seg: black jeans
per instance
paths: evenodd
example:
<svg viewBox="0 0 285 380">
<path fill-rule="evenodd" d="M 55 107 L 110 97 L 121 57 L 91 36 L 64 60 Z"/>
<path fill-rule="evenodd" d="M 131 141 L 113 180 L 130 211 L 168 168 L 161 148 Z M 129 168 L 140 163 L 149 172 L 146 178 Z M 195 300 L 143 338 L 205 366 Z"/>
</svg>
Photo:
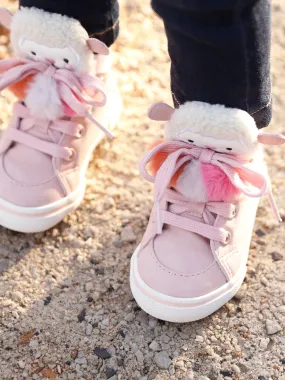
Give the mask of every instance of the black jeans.
<svg viewBox="0 0 285 380">
<path fill-rule="evenodd" d="M 168 40 L 169 53 L 171 60 L 171 86 L 174 102 L 176 106 L 187 101 L 196 100 L 239 108 L 247 111 L 254 117 L 259 128 L 267 126 L 271 119 L 270 47 L 271 12 L 270 5 L 270 0 L 152 0 L 153 9 L 163 19 Z M 110 46 L 116 40 L 119 30 L 119 6 L 117 0 L 20 0 L 20 4 L 24 6 L 34 6 L 52 12 L 64 14 L 78 19 L 87 30 L 90 35 L 100 39 Z"/>
</svg>

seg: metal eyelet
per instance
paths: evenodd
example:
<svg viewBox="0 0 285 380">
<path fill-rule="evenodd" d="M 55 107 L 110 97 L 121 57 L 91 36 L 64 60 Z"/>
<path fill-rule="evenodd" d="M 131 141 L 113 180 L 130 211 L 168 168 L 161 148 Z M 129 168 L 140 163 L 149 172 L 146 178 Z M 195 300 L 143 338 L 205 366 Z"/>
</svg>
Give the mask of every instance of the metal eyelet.
<svg viewBox="0 0 285 380">
<path fill-rule="evenodd" d="M 76 158 L 77 154 L 76 150 L 74 148 L 70 148 L 69 150 L 70 154 L 68 158 L 65 159 L 68 161 L 72 161 Z"/>
<path fill-rule="evenodd" d="M 78 132 L 76 137 L 78 138 L 82 138 L 84 135 L 85 129 L 83 125 L 80 125 L 80 130 Z"/>
<path fill-rule="evenodd" d="M 225 230 L 227 234 L 225 240 L 222 242 L 220 243 L 224 246 L 225 246 L 229 244 L 231 242 L 232 236 L 231 232 L 227 230 Z"/>
</svg>

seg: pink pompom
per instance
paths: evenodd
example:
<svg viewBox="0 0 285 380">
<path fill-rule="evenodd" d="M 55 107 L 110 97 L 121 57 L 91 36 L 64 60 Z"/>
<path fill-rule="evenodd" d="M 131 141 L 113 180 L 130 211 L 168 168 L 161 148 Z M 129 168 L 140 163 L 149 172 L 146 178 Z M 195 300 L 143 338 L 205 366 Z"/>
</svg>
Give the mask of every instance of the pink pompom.
<svg viewBox="0 0 285 380">
<path fill-rule="evenodd" d="M 201 170 L 203 178 L 205 185 L 207 196 L 208 201 L 215 201 L 219 202 L 221 201 L 228 202 L 232 202 L 238 199 L 241 193 L 231 182 L 225 173 L 218 167 L 214 165 L 202 163 L 201 166 Z"/>
</svg>

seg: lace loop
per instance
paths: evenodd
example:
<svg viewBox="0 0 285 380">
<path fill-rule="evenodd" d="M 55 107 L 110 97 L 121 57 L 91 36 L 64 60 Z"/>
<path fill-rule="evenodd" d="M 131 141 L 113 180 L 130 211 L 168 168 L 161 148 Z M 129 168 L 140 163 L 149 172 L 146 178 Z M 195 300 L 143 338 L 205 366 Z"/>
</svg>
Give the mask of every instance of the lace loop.
<svg viewBox="0 0 285 380">
<path fill-rule="evenodd" d="M 14 116 L 8 128 L 2 134 L 0 144 L 0 154 L 3 154 L 10 146 L 12 142 L 16 142 L 37 150 L 54 157 L 61 158 L 69 161 L 74 158 L 75 156 L 72 151 L 72 158 L 71 155 L 72 148 L 64 147 L 52 142 L 43 140 L 26 132 L 35 126 L 45 127 L 68 135 L 76 137 L 82 128 L 80 125 L 70 120 L 59 119 L 54 122 L 39 120 L 36 119 L 31 116 L 28 109 L 21 103 L 16 103 L 14 106 Z M 19 118 L 22 121 L 18 127 Z"/>
<path fill-rule="evenodd" d="M 66 69 L 58 69 L 49 63 L 33 61 L 28 59 L 10 58 L 10 59 L 0 61 L 0 72 L 4 70 L 4 73 L 0 74 L 0 91 L 9 86 L 24 79 L 29 76 L 41 73 L 50 76 L 56 81 L 59 94 L 62 104 L 67 104 L 77 115 L 86 117 L 101 129 L 109 138 L 113 138 L 113 134 L 97 120 L 94 118 L 85 106 L 86 105 L 98 107 L 104 106 L 106 102 L 106 96 L 104 91 L 102 82 L 98 79 L 86 74 L 79 73 Z M 83 97 L 82 93 L 86 93 L 91 98 L 89 99 Z"/>
</svg>

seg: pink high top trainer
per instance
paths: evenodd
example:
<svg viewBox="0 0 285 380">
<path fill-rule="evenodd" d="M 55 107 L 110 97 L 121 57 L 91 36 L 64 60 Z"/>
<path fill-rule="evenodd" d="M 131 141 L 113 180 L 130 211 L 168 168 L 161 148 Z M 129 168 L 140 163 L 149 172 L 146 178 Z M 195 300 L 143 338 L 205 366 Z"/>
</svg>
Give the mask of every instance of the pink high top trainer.
<svg viewBox="0 0 285 380">
<path fill-rule="evenodd" d="M 0 9 L 0 22 L 10 29 L 12 46 L 16 57 L 0 61 L 0 91 L 8 86 L 21 100 L 15 104 L 13 116 L 9 125 L 2 135 L 0 141 L 0 225 L 21 232 L 34 232 L 43 231 L 55 225 L 80 204 L 84 196 L 85 186 L 85 173 L 93 150 L 105 134 L 112 138 L 111 130 L 117 122 L 121 109 L 120 96 L 114 81 L 109 72 L 110 66 L 109 50 L 101 41 L 87 37 L 87 33 L 78 21 L 58 14 L 53 14 L 34 8 L 21 8 L 13 17 L 6 9 Z"/>
<path fill-rule="evenodd" d="M 188 322 L 201 319 L 213 313 L 233 297 L 241 285 L 246 273 L 246 267 L 252 231 L 259 199 L 262 195 L 267 194 L 276 217 L 280 222 L 280 217 L 272 195 L 270 183 L 262 157 L 261 143 L 273 145 L 285 143 L 284 136 L 259 132 L 252 117 L 244 111 L 200 102 L 187 102 L 176 110 L 163 103 L 157 103 L 150 108 L 149 117 L 154 120 L 166 121 L 165 130 L 165 141 L 156 145 L 143 159 L 141 165 L 142 175 L 149 181 L 154 183 L 154 205 L 146 232 L 141 243 L 132 257 L 130 279 L 132 292 L 138 304 L 149 314 L 160 319 L 173 322 Z M 145 169 L 148 163 L 151 174 Z"/>
</svg>

